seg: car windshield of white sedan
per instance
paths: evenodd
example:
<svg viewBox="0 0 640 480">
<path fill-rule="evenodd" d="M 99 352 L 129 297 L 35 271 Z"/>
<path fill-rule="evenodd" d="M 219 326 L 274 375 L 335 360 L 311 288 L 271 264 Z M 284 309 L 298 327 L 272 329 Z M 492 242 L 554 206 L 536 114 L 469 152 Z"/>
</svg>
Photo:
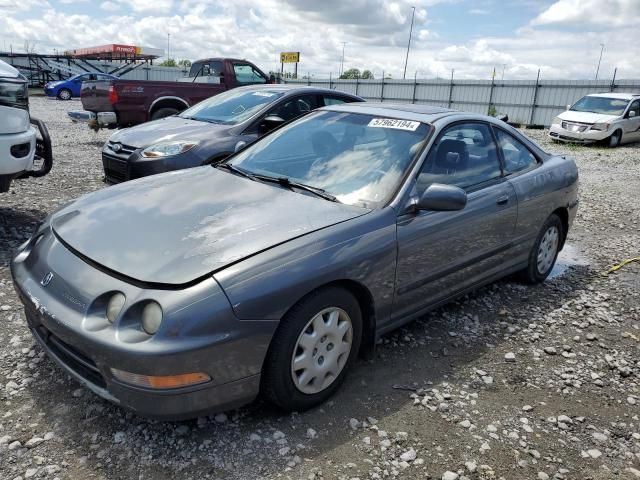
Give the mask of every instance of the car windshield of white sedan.
<svg viewBox="0 0 640 480">
<path fill-rule="evenodd" d="M 378 117 L 360 114 L 324 111 L 314 113 L 277 131 L 231 158 L 228 163 L 252 174 L 280 178 L 321 189 L 343 203 L 368 208 L 377 208 L 385 204 L 397 188 L 413 159 L 420 151 L 426 140 L 430 126 L 421 122 Z"/>
<path fill-rule="evenodd" d="M 268 104 L 271 104 L 283 95 L 283 91 L 272 91 L 262 89 L 249 91 L 241 90 L 232 90 L 219 94 L 201 102 L 188 109 L 183 111 L 179 116 L 185 118 L 201 121 L 230 125 L 235 125 L 249 118 Z"/>
<path fill-rule="evenodd" d="M 628 100 L 604 97 L 586 96 L 575 103 L 570 109 L 572 111 L 594 113 L 621 116 L 629 102 Z"/>
</svg>

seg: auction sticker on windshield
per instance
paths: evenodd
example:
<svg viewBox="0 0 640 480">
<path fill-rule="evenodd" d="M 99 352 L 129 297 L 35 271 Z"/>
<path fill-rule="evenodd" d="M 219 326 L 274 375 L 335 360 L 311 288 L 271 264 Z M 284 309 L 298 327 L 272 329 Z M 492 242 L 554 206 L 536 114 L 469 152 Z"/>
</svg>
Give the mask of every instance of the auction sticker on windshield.
<svg viewBox="0 0 640 480">
<path fill-rule="evenodd" d="M 369 122 L 368 126 L 376 128 L 387 128 L 398 129 L 402 130 L 415 131 L 419 126 L 421 122 L 402 120 L 398 119 L 380 118 L 374 118 Z"/>
</svg>

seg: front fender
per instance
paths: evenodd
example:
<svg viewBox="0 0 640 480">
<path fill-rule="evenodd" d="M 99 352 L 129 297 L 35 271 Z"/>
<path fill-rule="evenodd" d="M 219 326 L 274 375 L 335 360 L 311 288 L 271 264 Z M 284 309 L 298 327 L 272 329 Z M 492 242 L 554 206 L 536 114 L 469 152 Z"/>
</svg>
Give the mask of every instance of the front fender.
<svg viewBox="0 0 640 480">
<path fill-rule="evenodd" d="M 396 242 L 395 211 L 389 208 L 372 212 L 350 220 L 298 238 L 270 249 L 216 273 L 214 277 L 226 293 L 237 317 L 243 319 L 279 320 L 292 306 L 311 291 L 333 282 L 346 280 L 356 282 L 368 290 L 374 301 L 374 313 L 378 327 L 389 320 L 393 298 L 397 249 Z"/>
</svg>

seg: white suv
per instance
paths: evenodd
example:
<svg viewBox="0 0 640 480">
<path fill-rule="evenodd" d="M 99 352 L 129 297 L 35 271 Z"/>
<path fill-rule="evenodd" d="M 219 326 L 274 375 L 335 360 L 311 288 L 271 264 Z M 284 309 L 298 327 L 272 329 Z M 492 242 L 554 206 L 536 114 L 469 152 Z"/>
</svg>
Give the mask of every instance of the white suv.
<svg viewBox="0 0 640 480">
<path fill-rule="evenodd" d="M 605 141 L 612 148 L 624 143 L 640 141 L 640 94 L 618 93 L 587 94 L 565 111 L 553 119 L 548 135 L 554 140 L 567 142 L 586 143 Z"/>
<path fill-rule="evenodd" d="M 52 162 L 51 143 L 46 127 L 42 122 L 30 116 L 28 108 L 28 87 L 27 82 L 15 68 L 0 60 L 0 192 L 7 192 L 12 181 L 17 178 L 30 176 L 37 177 L 45 175 L 50 171 Z M 34 162 L 43 164 L 34 170 Z M 41 138 L 36 138 L 39 130 Z"/>
</svg>

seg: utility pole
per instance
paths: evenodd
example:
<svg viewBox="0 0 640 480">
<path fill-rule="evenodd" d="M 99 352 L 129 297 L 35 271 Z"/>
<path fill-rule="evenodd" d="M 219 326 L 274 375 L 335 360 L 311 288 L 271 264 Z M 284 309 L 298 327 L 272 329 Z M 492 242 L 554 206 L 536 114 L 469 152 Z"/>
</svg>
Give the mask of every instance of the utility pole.
<svg viewBox="0 0 640 480">
<path fill-rule="evenodd" d="M 345 51 L 345 47 L 347 42 L 341 42 L 343 46 L 342 49 L 342 54 L 340 67 L 339 76 L 340 77 L 342 76 L 344 67 Z"/>
<path fill-rule="evenodd" d="M 170 33 L 167 33 L 167 62 L 170 58 Z"/>
<path fill-rule="evenodd" d="M 403 75 L 403 79 L 406 79 L 406 73 L 409 53 L 412 34 L 412 31 L 414 22 L 415 10 L 415 6 L 413 6 L 412 9 L 412 13 L 410 30 L 405 61 L 404 71 Z"/>
<path fill-rule="evenodd" d="M 606 44 L 602 43 L 599 45 L 601 46 L 601 50 L 599 59 L 596 72 L 595 79 L 596 81 L 598 78 L 598 76 L 601 62 L 605 45 Z"/>
<path fill-rule="evenodd" d="M 502 76 L 501 80 L 504 81 L 504 76 L 506 65 L 507 64 L 503 64 L 502 75 Z"/>
</svg>

